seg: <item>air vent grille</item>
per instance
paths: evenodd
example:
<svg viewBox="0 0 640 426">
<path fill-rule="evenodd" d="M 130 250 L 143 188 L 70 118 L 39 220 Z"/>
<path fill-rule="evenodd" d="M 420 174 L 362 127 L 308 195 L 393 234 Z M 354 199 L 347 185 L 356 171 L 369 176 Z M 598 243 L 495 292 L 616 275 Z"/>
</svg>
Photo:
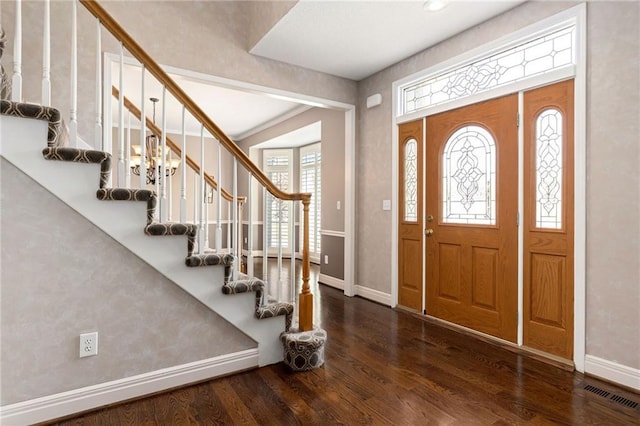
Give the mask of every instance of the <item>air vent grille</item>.
<svg viewBox="0 0 640 426">
<path fill-rule="evenodd" d="M 635 409 L 639 406 L 638 402 L 633 401 L 627 398 L 623 397 L 619 395 L 613 394 L 603 389 L 590 385 L 585 385 L 584 389 L 588 391 L 604 398 L 607 398 L 612 401 L 616 403 L 624 406 L 630 408 Z"/>
</svg>

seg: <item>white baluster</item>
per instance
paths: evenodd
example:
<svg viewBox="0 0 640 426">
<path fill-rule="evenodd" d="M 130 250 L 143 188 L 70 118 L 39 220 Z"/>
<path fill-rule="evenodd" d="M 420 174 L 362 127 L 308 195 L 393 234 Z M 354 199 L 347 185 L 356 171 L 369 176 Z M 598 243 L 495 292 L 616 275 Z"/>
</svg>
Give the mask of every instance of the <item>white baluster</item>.
<svg viewBox="0 0 640 426">
<path fill-rule="evenodd" d="M 50 69 L 50 0 L 45 0 L 44 5 L 43 39 L 43 58 L 42 81 L 42 95 L 41 104 L 44 106 L 51 106 L 51 92 Z"/>
<path fill-rule="evenodd" d="M 198 222 L 197 212 L 198 208 L 197 206 L 198 200 L 197 194 L 198 192 L 197 188 L 198 186 L 198 177 L 197 172 L 196 174 L 194 170 L 193 189 L 193 223 L 195 226 Z"/>
<path fill-rule="evenodd" d="M 125 188 L 131 188 L 131 171 L 130 162 L 131 140 L 131 112 L 127 109 L 127 130 L 126 134 L 125 155 Z"/>
<path fill-rule="evenodd" d="M 252 201 L 252 185 L 253 175 L 249 172 L 248 179 L 248 190 L 247 194 L 246 210 L 248 217 L 247 244 L 247 273 L 249 276 L 253 276 L 254 269 L 253 250 L 253 228 Z"/>
<path fill-rule="evenodd" d="M 166 142 L 166 86 L 163 86 L 162 99 L 162 125 L 161 148 L 161 164 L 158 171 L 158 180 L 160 183 L 161 200 L 160 207 L 160 221 L 164 223 L 166 215 L 166 200 L 167 202 L 166 183 Z"/>
<path fill-rule="evenodd" d="M 226 246 L 227 252 L 232 254 L 231 237 L 231 203 L 230 201 L 227 205 L 227 215 L 226 222 L 227 226 L 226 233 Z"/>
<path fill-rule="evenodd" d="M 21 0 L 16 0 L 15 23 L 14 45 L 13 60 L 12 91 L 12 101 L 17 102 L 22 102 L 22 24 L 22 4 Z"/>
<path fill-rule="evenodd" d="M 123 82 L 124 78 L 123 73 L 124 63 L 123 59 L 124 53 L 124 48 L 122 43 L 120 43 L 119 83 L 118 116 L 118 186 L 123 186 L 125 181 L 124 146 L 124 93 Z"/>
<path fill-rule="evenodd" d="M 101 44 L 101 22 L 96 18 L 96 105 L 95 128 L 95 137 L 94 146 L 98 149 L 103 146 L 102 143 L 102 77 Z"/>
<path fill-rule="evenodd" d="M 145 93 L 145 72 L 146 70 L 144 65 L 142 65 L 141 84 L 141 111 L 140 134 L 140 179 L 139 188 L 145 188 L 147 184 L 147 169 L 146 158 L 147 154 L 146 149 L 146 111 L 145 104 L 146 106 Z"/>
<path fill-rule="evenodd" d="M 282 248 L 282 230 L 283 208 L 283 200 L 278 199 L 277 203 L 278 213 L 278 237 L 277 260 L 277 287 L 276 296 L 278 301 L 282 301 L 282 288 L 283 284 L 282 277 L 282 257 L 283 253 Z"/>
<path fill-rule="evenodd" d="M 204 143 L 204 125 L 201 125 L 200 140 L 200 176 L 199 195 L 198 199 L 200 202 L 200 210 L 199 215 L 200 219 L 200 223 L 198 235 L 198 241 L 200 249 L 199 252 L 203 254 L 205 250 L 204 219 L 205 221 L 204 209 L 204 205 L 206 201 L 204 196 L 205 194 L 204 163 L 205 158 Z"/>
<path fill-rule="evenodd" d="M 186 139 L 185 118 L 186 108 L 183 104 L 182 113 L 182 135 L 181 158 L 181 170 L 180 209 L 180 222 L 185 224 L 186 218 L 187 201 L 186 196 L 186 173 L 187 169 L 186 160 Z"/>
<path fill-rule="evenodd" d="M 69 133 L 71 146 L 76 148 L 78 147 L 77 134 L 77 74 L 77 4 L 76 0 L 72 0 L 72 23 L 71 46 L 71 103 L 70 114 Z"/>
<path fill-rule="evenodd" d="M 234 156 L 233 161 L 232 194 L 233 216 L 232 220 L 233 220 L 231 228 L 233 232 L 232 241 L 233 253 L 236 259 L 233 270 L 234 272 L 233 279 L 236 280 L 238 276 L 239 267 L 240 259 L 238 251 L 238 193 L 237 180 L 238 164 L 237 157 Z"/>
<path fill-rule="evenodd" d="M 167 204 L 167 219 L 170 223 L 172 220 L 172 209 L 173 205 L 172 201 L 173 185 L 173 180 L 170 172 L 167 178 L 168 203 Z M 172 150 L 169 150 L 168 155 L 169 165 L 169 169 L 171 166 L 172 158 L 173 154 Z"/>
<path fill-rule="evenodd" d="M 222 209 L 222 194 L 221 171 L 222 166 L 221 153 L 221 144 L 219 140 L 217 142 L 218 153 L 217 151 L 217 181 L 218 185 L 217 192 L 217 224 L 215 236 L 215 240 L 216 252 L 220 252 L 222 249 L 222 229 L 221 225 Z"/>
<path fill-rule="evenodd" d="M 204 246 L 207 251 L 210 249 L 209 234 L 209 207 L 208 196 L 209 190 L 213 189 L 207 184 L 205 184 L 204 206 L 205 206 L 204 213 L 205 211 L 205 230 L 204 228 L 205 239 Z"/>
<path fill-rule="evenodd" d="M 273 285 L 270 279 L 268 279 L 268 247 L 269 249 L 268 240 L 267 225 L 268 221 L 267 217 L 268 211 L 267 206 L 269 201 L 268 198 L 268 193 L 265 186 L 262 188 L 263 198 L 262 196 L 263 211 L 262 220 L 263 232 L 263 281 L 267 282 L 268 289 L 267 291 L 270 296 L 273 297 L 274 291 Z"/>
<path fill-rule="evenodd" d="M 289 232 L 291 244 L 290 281 L 290 288 L 288 302 L 293 303 L 295 300 L 296 270 L 295 266 L 296 256 L 295 247 L 296 243 L 295 232 L 295 206 L 296 202 L 292 200 L 289 204 Z"/>
</svg>

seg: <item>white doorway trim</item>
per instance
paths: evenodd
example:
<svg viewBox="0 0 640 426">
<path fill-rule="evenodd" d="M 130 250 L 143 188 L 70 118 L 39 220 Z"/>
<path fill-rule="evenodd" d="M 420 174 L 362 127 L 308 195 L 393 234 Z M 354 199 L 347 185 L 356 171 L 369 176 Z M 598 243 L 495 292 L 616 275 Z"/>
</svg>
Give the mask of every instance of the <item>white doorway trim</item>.
<svg viewBox="0 0 640 426">
<path fill-rule="evenodd" d="M 429 68 L 418 72 L 396 81 L 392 85 L 392 179 L 392 213 L 391 228 L 392 244 L 391 267 L 391 305 L 396 306 L 398 302 L 398 171 L 399 167 L 398 148 L 398 124 L 504 95 L 517 92 L 573 77 L 575 81 L 574 109 L 575 113 L 575 147 L 574 222 L 575 226 L 574 247 L 574 361 L 576 371 L 585 372 L 586 336 L 586 51 L 586 5 L 583 3 L 515 32 Z M 576 62 L 574 66 L 517 83 L 420 111 L 402 116 L 398 116 L 401 110 L 398 93 L 401 86 L 418 79 L 441 74 L 450 69 L 488 55 L 495 51 L 556 27 L 572 22 L 576 27 Z M 523 310 L 520 295 L 523 282 L 519 282 L 519 312 Z M 521 336 L 522 321 L 519 321 L 519 336 Z M 518 344 L 523 344 L 519 337 Z M 523 278 L 519 275 L 519 281 Z"/>
<path fill-rule="evenodd" d="M 217 85 L 241 91 L 264 94 L 295 102 L 311 107 L 317 107 L 343 111 L 345 119 L 345 151 L 344 158 L 345 176 L 344 231 L 344 294 L 348 296 L 355 296 L 355 164 L 356 122 L 355 105 L 315 96 L 306 95 L 284 90 L 192 71 L 170 66 L 162 65 L 163 70 L 168 73 L 201 80 Z M 111 72 L 112 64 L 120 62 L 120 56 L 113 53 L 105 53 L 103 65 L 104 72 L 103 95 L 103 107 L 105 123 L 111 123 L 112 118 L 110 104 L 112 96 L 111 89 L 114 79 Z M 139 65 L 138 61 L 134 58 L 124 56 L 123 63 L 130 65 Z M 105 134 L 108 126 L 103 126 Z"/>
</svg>

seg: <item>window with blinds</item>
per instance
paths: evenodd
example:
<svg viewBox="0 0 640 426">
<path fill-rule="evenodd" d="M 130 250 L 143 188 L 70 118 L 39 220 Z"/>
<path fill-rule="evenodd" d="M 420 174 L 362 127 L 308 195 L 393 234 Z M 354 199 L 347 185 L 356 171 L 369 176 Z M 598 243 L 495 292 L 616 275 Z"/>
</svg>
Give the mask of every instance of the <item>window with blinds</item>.
<svg viewBox="0 0 640 426">
<path fill-rule="evenodd" d="M 309 208 L 309 245 L 310 257 L 314 260 L 319 261 L 321 250 L 321 237 L 320 233 L 321 227 L 321 143 L 317 143 L 300 148 L 300 191 L 311 193 L 312 196 Z M 303 233 L 301 229 L 300 236 L 300 245 L 302 248 L 302 237 Z M 302 219 L 302 210 L 300 216 Z"/>
<path fill-rule="evenodd" d="M 289 203 L 281 201 L 267 192 L 266 206 L 267 214 L 265 225 L 267 228 L 267 248 L 278 248 L 281 244 L 283 248 L 290 248 L 289 222 Z M 291 150 L 286 149 L 284 150 L 263 150 L 264 164 L 264 172 L 275 185 L 280 189 L 284 191 L 290 192 L 291 188 L 291 180 L 293 163 Z"/>
</svg>

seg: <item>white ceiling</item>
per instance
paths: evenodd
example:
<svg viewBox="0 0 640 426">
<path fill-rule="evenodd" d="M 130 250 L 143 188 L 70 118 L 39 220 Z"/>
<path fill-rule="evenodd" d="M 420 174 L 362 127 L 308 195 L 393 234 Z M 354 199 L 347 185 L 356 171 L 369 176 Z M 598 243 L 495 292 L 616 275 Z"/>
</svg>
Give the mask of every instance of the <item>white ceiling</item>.
<svg viewBox="0 0 640 426">
<path fill-rule="evenodd" d="M 252 54 L 359 81 L 395 63 L 516 6 L 526 0 L 452 0 L 443 9 L 433 12 L 427 11 L 423 6 L 426 1 L 381 1 L 377 0 L 361 1 L 300 0 L 251 50 Z"/>
<path fill-rule="evenodd" d="M 423 6 L 425 1 L 396 1 L 372 0 L 364 1 L 300 0 L 254 47 L 251 53 L 284 62 L 358 81 L 393 64 L 511 8 L 526 0 L 451 0 L 445 8 L 436 12 L 427 12 Z M 174 73 L 170 74 L 186 92 L 232 139 L 239 140 L 265 127 L 266 123 L 274 123 L 310 108 L 294 101 L 222 85 L 209 78 L 191 72 L 186 74 Z M 124 65 L 124 94 L 140 108 L 140 68 L 133 65 Z M 172 97 L 167 96 L 167 129 L 172 133 L 181 133 L 181 107 Z M 147 116 L 152 116 L 152 104 L 148 99 L 152 97 L 162 98 L 162 87 L 147 72 L 145 99 Z M 199 135 L 200 128 L 197 122 L 187 114 L 186 129 L 188 134 Z M 120 64 L 113 62 L 111 72 L 116 86 Z M 157 106 L 156 124 L 161 124 L 161 102 Z M 114 120 L 117 125 L 117 102 L 113 102 Z M 132 119 L 132 127 L 138 127 L 137 121 Z M 271 144 L 282 145 L 282 140 Z M 294 132 L 293 137 L 302 136 Z"/>
</svg>

